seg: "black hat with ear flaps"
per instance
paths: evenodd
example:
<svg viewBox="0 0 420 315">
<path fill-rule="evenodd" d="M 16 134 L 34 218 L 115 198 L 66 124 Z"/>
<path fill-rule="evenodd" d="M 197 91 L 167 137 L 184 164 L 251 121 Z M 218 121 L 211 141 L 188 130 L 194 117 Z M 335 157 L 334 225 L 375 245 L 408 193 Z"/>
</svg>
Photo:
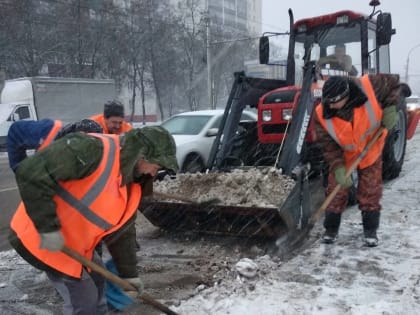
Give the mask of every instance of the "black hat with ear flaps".
<svg viewBox="0 0 420 315">
<path fill-rule="evenodd" d="M 349 85 L 348 78 L 340 76 L 331 76 L 325 83 L 322 90 L 322 103 L 326 102 L 330 103 L 334 103 L 340 101 L 349 95 L 350 91 Z"/>
<path fill-rule="evenodd" d="M 326 119 L 330 119 L 336 114 L 337 110 L 330 107 L 330 104 L 338 102 L 342 100 L 350 94 L 349 79 L 345 77 L 339 76 L 331 76 L 325 83 L 322 89 L 322 100 L 321 100 L 323 107 L 323 117 Z"/>
</svg>

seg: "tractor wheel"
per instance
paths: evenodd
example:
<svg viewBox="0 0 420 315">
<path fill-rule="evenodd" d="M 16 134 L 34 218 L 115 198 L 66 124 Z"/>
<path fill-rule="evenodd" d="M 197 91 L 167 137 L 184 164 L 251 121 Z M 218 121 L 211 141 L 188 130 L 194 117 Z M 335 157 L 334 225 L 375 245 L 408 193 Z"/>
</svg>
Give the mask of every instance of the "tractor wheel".
<svg viewBox="0 0 420 315">
<path fill-rule="evenodd" d="M 382 176 L 384 180 L 390 180 L 398 177 L 401 171 L 404 160 L 407 138 L 407 117 L 406 106 L 405 102 L 398 107 L 398 118 L 397 123 L 393 129 L 388 132 L 388 133 L 383 151 L 383 167 Z"/>
</svg>

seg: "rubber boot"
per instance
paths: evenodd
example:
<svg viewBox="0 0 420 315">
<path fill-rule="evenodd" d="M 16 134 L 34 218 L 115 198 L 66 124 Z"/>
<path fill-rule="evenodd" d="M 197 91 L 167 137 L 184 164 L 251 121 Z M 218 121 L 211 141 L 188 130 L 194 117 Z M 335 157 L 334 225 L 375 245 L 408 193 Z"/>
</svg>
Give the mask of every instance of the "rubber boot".
<svg viewBox="0 0 420 315">
<path fill-rule="evenodd" d="M 341 214 L 326 211 L 325 214 L 324 224 L 325 232 L 322 238 L 322 242 L 327 244 L 331 244 L 335 242 L 337 237 L 340 224 L 341 220 Z"/>
<path fill-rule="evenodd" d="M 366 246 L 371 247 L 376 247 L 378 244 L 377 230 L 379 226 L 380 216 L 380 212 L 378 211 L 362 211 L 362 219 L 364 235 L 364 241 Z"/>
</svg>

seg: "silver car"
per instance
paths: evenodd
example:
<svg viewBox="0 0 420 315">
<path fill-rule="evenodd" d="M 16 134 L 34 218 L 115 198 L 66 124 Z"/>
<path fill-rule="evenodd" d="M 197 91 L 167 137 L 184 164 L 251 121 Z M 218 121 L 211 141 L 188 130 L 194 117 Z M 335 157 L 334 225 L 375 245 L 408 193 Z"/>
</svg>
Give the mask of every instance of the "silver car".
<svg viewBox="0 0 420 315">
<path fill-rule="evenodd" d="M 178 164 L 180 168 L 180 172 L 201 172 L 205 170 L 211 149 L 216 136 L 223 116 L 224 110 L 219 110 L 205 110 L 186 112 L 172 116 L 160 125 L 168 130 L 173 136 L 175 140 L 177 149 L 176 155 Z M 257 121 L 257 114 L 250 111 L 243 111 L 241 121 Z"/>
</svg>

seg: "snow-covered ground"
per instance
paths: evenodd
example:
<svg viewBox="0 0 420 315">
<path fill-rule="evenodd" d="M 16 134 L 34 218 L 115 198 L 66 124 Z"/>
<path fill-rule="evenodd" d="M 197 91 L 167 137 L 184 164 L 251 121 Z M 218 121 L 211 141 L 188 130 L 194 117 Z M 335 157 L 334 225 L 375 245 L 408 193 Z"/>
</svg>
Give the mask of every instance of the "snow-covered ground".
<svg viewBox="0 0 420 315">
<path fill-rule="evenodd" d="M 237 267 L 251 275 L 255 271 L 251 268 L 257 268 L 255 277 L 247 278 L 236 272 L 229 273 L 226 278 L 209 288 L 200 285 L 194 298 L 181 302 L 178 307 L 171 308 L 178 313 L 185 315 L 242 315 L 319 314 L 390 315 L 401 314 L 408 315 L 420 313 L 420 131 L 408 143 L 405 162 L 400 177 L 385 184 L 384 195 L 382 200 L 383 208 L 379 233 L 380 245 L 375 248 L 363 247 L 361 218 L 357 207 L 351 207 L 345 212 L 337 243 L 333 245 L 321 244 L 317 239 L 297 256 L 286 262 L 275 256 L 261 256 L 250 261 L 242 259 Z M 30 278 L 34 283 L 45 280 L 45 276 L 28 265 L 16 255 L 14 251 L 0 252 L 0 274 L 9 273 L 7 277 L 0 277 L 0 301 L 13 301 L 18 304 L 22 300 L 21 314 L 52 314 L 51 312 L 39 311 L 35 308 L 28 307 L 28 299 L 32 304 L 47 303 L 43 296 L 46 292 L 51 295 L 48 303 L 60 303 L 53 290 L 41 292 L 35 291 L 29 296 L 13 290 L 12 281 L 23 284 Z M 311 232 L 317 236 L 322 231 L 319 225 Z M 6 308 L 2 308 L 8 315 Z"/>
<path fill-rule="evenodd" d="M 343 314 L 372 315 L 376 314 L 395 315 L 400 314 L 409 315 L 420 314 L 420 133 L 408 142 L 405 162 L 400 177 L 385 184 L 384 195 L 382 200 L 383 208 L 379 233 L 380 245 L 375 248 L 363 247 L 361 217 L 357 207 L 351 207 L 345 212 L 337 243 L 333 245 L 325 245 L 317 241 L 295 258 L 283 263 L 273 257 L 263 256 L 254 260 L 259 269 L 254 280 L 239 276 L 202 291 L 195 297 L 183 303 L 175 310 L 181 314 L 208 315 L 241 315 L 245 314 L 264 315 Z"/>
</svg>

